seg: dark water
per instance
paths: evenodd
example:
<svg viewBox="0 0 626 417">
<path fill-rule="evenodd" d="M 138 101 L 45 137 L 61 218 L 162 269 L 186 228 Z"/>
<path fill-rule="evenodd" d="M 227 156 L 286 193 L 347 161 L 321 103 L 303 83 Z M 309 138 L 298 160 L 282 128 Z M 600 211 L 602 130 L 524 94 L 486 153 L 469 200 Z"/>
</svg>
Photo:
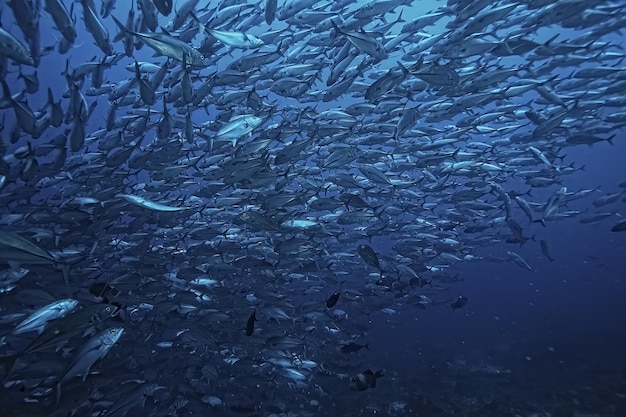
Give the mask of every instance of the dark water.
<svg viewBox="0 0 626 417">
<path fill-rule="evenodd" d="M 77 149 L 57 137 L 73 128 L 72 118 L 36 137 L 19 129 L 10 102 L 1 109 L 3 146 L 1 232 L 17 233 L 52 254 L 58 262 L 17 261 L 10 244 L 0 242 L 2 272 L 24 267 L 31 271 L 0 295 L 2 355 L 19 357 L 16 367 L 4 376 L 0 408 L 10 415 L 138 415 L 524 416 L 626 416 L 626 233 L 610 231 L 625 215 L 624 115 L 616 122 L 608 116 L 626 112 L 619 101 L 626 72 L 624 65 L 623 1 L 558 1 L 551 2 L 509 1 L 486 3 L 472 17 L 514 3 L 519 7 L 469 36 L 461 37 L 463 9 L 473 2 L 415 1 L 389 8 L 385 21 L 412 20 L 446 6 L 445 16 L 415 33 L 377 62 L 355 44 L 349 48 L 357 57 L 345 74 L 364 64 L 349 90 L 332 101 L 322 101 L 333 58 L 343 44 L 331 28 L 314 33 L 315 25 L 264 20 L 265 1 L 228 18 L 218 29 L 261 35 L 278 28 L 286 31 L 258 51 L 281 50 L 281 58 L 252 67 L 243 81 L 214 86 L 202 107 L 168 99 L 167 107 L 177 121 L 168 140 L 156 140 L 156 126 L 162 115 L 162 95 L 176 90 L 176 79 L 158 86 L 156 104 L 147 106 L 133 87 L 134 103 L 118 107 L 116 119 L 151 109 L 146 129 L 133 137 L 131 125 L 115 128 L 125 139 L 108 149 L 90 135 L 105 127 L 110 106 L 107 93 L 89 96 L 90 78 L 75 80 L 88 105 L 97 104 L 85 125 L 87 140 Z M 116 290 L 105 299 L 120 308 L 116 315 L 68 337 L 64 349 L 56 353 L 54 348 L 20 355 L 37 334 L 9 334 L 29 313 L 56 300 L 73 297 L 83 307 L 104 301 L 88 292 L 96 284 L 108 283 Z M 16 99 L 36 111 L 46 108 L 48 87 L 67 115 L 70 97 L 64 70 L 105 56 L 85 28 L 81 2 L 72 5 L 78 39 L 67 53 L 57 51 L 62 37 L 43 8 L 38 22 L 43 52 L 37 71 L 39 90 Z M 472 126 L 459 141 L 432 152 L 471 151 L 470 142 L 492 143 L 522 133 L 524 141 L 506 143 L 473 158 L 503 167 L 515 157 L 531 157 L 528 146 L 541 148 L 553 167 L 538 161 L 491 174 L 474 165 L 470 174 L 452 173 L 442 192 L 429 190 L 427 174 L 443 180 L 450 163 L 466 160 L 457 156 L 426 168 L 418 166 L 421 145 L 452 136 L 461 118 L 495 112 L 506 106 L 513 106 L 502 119 Z M 558 211 L 580 211 L 541 224 L 529 221 L 513 200 L 511 215 L 523 228 L 526 244 L 505 243 L 510 232 L 494 181 L 509 193 L 532 191 L 522 197 L 533 204 L 533 219 L 539 220 L 550 198 L 563 186 L 570 193 L 594 189 L 588 196 L 565 202 Z M 63 379 L 62 401 L 56 402 L 57 384 L 84 345 L 98 333 L 112 326 L 125 328 L 123 337 L 92 366 L 90 376 Z M 471 254 L 476 260 L 442 261 L 439 253 L 405 256 L 393 247 L 412 237 L 421 218 L 439 226 L 420 230 L 437 236 L 423 239 L 420 250 L 434 248 L 448 236 L 462 242 L 462 248 L 451 252 L 460 257 Z M 190 69 L 194 92 L 210 76 L 223 74 L 231 63 L 253 52 L 216 44 L 207 54 L 207 67 Z M 533 43 L 532 51 L 501 56 L 493 51 L 451 58 L 449 48 L 470 38 L 510 45 L 516 34 Z M 387 101 L 393 110 L 371 110 L 349 128 L 327 135 L 318 132 L 338 124 L 321 117 L 324 111 Z M 302 93 L 285 93 L 272 84 L 281 80 L 270 72 L 292 63 L 321 65 L 306 78 L 310 84 Z M 167 60 L 145 45 L 104 70 L 104 85 L 135 78 L 125 67 L 135 60 L 161 65 Z M 228 184 L 234 171 L 226 163 L 240 157 L 235 147 L 269 138 L 268 145 L 242 159 L 263 161 L 247 178 Z M 427 83 L 416 92 L 407 93 L 409 81 L 425 82 L 415 74 L 427 64 L 445 65 L 461 77 L 454 86 Z M 260 116 L 262 124 L 234 141 L 209 141 L 234 115 Z M 412 70 L 406 80 L 375 99 L 365 99 L 365 89 L 399 62 Z M 485 188 L 490 210 L 465 211 L 449 198 L 454 191 Z M 520 96 L 501 96 L 528 79 L 545 80 L 558 76 L 547 84 L 566 104 L 549 103 L 533 88 Z M 338 198 L 343 193 L 359 194 L 370 206 L 314 210 L 309 205 L 317 198 Z M 429 121 L 435 104 L 453 103 L 480 93 L 498 97 Z M 536 126 L 523 113 L 532 109 L 546 120 L 564 109 L 572 113 L 541 137 L 531 137 Z M 471 81 L 493 70 L 530 67 L 538 76 L 521 69 L 507 80 L 472 91 Z M 4 80 L 13 95 L 26 88 L 18 73 L 33 74 L 34 68 L 6 60 Z M 367 369 L 385 371 L 373 390 L 350 391 L 349 378 Z M 587 86 L 568 87 L 576 70 L 597 67 L 621 69 L 618 73 L 590 78 Z M 325 168 L 324 160 L 343 143 L 363 152 L 340 167 Z M 255 109 L 249 100 L 220 107 L 219 98 L 237 89 L 257 92 L 264 103 Z M 311 139 L 305 155 L 277 165 L 274 158 L 289 142 Z M 304 8 L 349 17 L 365 4 L 383 6 L 391 1 L 353 3 L 336 12 L 331 1 Z M 358 169 L 362 164 L 375 166 L 389 178 L 416 182 L 395 188 L 373 181 Z M 406 108 L 419 108 L 419 117 L 403 137 L 393 140 L 394 129 Z M 9 2 L 2 2 L 2 27 L 25 44 Z M 120 194 L 190 210 L 173 214 L 126 202 Z M 433 284 L 415 289 L 397 265 L 428 266 L 418 274 Z M 201 1 L 193 8 L 203 22 L 232 3 Z M 554 182 L 544 187 L 530 185 L 520 171 L 541 168 Z M 404 55 L 425 35 L 448 34 L 412 59 Z M 537 18 L 566 3 L 578 12 L 545 25 Z M 314 229 L 287 230 L 284 221 L 304 218 L 325 225 L 321 236 Z M 371 245 L 381 262 L 381 274 L 358 255 L 357 244 Z M 605 127 L 594 145 L 567 143 L 567 137 Z M 356 36 L 361 26 L 375 35 L 383 20 L 369 17 L 345 32 Z M 240 217 L 251 210 L 284 225 L 270 228 Z M 161 150 L 166 163 L 132 165 L 142 155 Z M 369 215 L 362 223 L 339 224 L 338 216 L 354 211 Z M 336 308 L 346 313 L 333 317 L 324 300 L 335 291 L 342 293 Z M 489 231 L 470 236 L 462 231 L 469 224 L 492 222 Z M 351 341 L 368 344 L 368 349 L 345 355 L 338 348 Z M 335 175 L 350 173 L 363 187 L 336 185 Z M 314 366 L 276 364 L 287 355 L 314 361 Z M 125 23 L 130 2 L 118 0 L 112 14 Z M 289 335 L 302 343 L 282 350 L 271 341 Z M 388 124 L 382 143 L 366 141 L 376 126 Z M 244 335 L 246 321 L 255 309 L 259 318 L 251 338 Z M 218 280 L 211 288 L 198 290 L 191 280 L 201 277 Z M 534 270 L 526 270 L 509 259 L 508 250 L 522 256 Z M 534 53 L 557 34 L 545 59 L 532 58 Z M 186 113 L 193 119 L 195 134 L 189 141 L 184 134 Z M 194 239 L 185 234 L 198 229 L 219 231 L 212 236 Z M 385 42 L 400 34 L 404 21 L 387 28 Z M 594 206 L 594 200 L 615 193 L 623 193 L 612 203 Z M 131 151 L 119 164 L 106 164 L 118 150 Z M 118 30 L 110 16 L 102 19 L 112 40 Z M 277 247 L 303 238 L 298 250 L 282 252 Z M 59 264 L 72 264 L 69 285 L 65 285 Z M 213 158 L 218 161 L 195 166 L 183 157 Z M 162 388 L 153 393 L 132 396 L 152 382 Z M 287 194 L 299 197 L 296 203 L 270 205 Z M 459 310 L 449 306 L 459 296 L 467 297 L 468 304 Z M 78 207 L 73 197 L 93 197 L 99 201 Z M 554 44 L 579 46 L 569 53 L 557 53 Z M 593 223 L 580 222 L 601 212 L 613 214 Z M 25 167 L 35 158 L 41 168 L 30 176 Z M 52 172 L 47 165 L 63 152 L 67 155 Z M 539 241 L 546 240 L 553 263 L 542 254 Z M 401 189 L 417 193 L 411 209 Z M 112 41 L 115 54 L 124 54 L 121 41 Z M 180 69 L 180 63 L 172 59 L 168 77 Z M 580 62 L 550 66 L 575 55 Z M 98 156 L 81 164 L 75 161 L 91 152 Z M 173 166 L 182 167 L 176 176 L 163 173 Z M 417 164 L 414 170 L 396 168 L 400 163 Z M 302 379 L 285 374 L 291 369 L 304 373 Z M 167 28 L 171 17 L 159 16 L 159 24 Z M 459 224 L 444 233 L 446 219 Z M 310 59 L 307 53 L 317 47 L 324 51 Z M 204 37 L 198 34 L 190 44 L 198 46 Z M 518 130 L 493 131 L 519 124 Z M 289 316 L 276 318 L 276 307 Z M 460 221 L 450 212 L 463 211 Z M 373 207 L 387 207 L 380 216 Z M 418 296 L 429 298 L 419 307 Z M 189 16 L 185 29 L 195 25 Z M 215 373 L 206 377 L 207 364 Z"/>
</svg>

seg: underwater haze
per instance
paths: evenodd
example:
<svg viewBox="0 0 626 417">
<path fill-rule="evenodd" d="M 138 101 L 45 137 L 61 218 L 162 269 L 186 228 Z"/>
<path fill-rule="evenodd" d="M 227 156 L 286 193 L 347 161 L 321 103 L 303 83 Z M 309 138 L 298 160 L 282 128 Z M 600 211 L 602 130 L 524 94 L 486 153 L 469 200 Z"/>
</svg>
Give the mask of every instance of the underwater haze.
<svg viewBox="0 0 626 417">
<path fill-rule="evenodd" d="M 9 0 L 0 2 L 0 127 L 0 414 L 4 417 L 243 416 L 286 417 L 325 416 L 626 417 L 626 218 L 626 36 L 626 3 L 620 0 L 318 0 L 205 1 L 201 0 Z"/>
</svg>

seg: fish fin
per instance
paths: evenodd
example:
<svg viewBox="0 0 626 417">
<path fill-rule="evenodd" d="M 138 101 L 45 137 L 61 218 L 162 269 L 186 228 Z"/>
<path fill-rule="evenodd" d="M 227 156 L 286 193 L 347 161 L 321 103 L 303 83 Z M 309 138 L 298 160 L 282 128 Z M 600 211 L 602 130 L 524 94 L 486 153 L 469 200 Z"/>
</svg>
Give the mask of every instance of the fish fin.
<svg viewBox="0 0 626 417">
<path fill-rule="evenodd" d="M 395 21 L 394 23 L 402 23 L 407 22 L 403 19 L 402 18 L 402 14 L 404 10 L 401 10 L 401 11 L 398 17 Z M 413 1 L 410 2 L 406 4 L 409 4 Z"/>
<path fill-rule="evenodd" d="M 613 139 L 616 135 L 617 134 L 613 134 L 613 135 L 606 139 L 609 143 L 609 144 L 613 146 L 614 145 L 613 140 Z"/>
<path fill-rule="evenodd" d="M 334 19 L 331 18 L 330 21 L 333 27 L 338 34 L 340 34 L 344 35 L 344 32 L 342 31 L 334 20 Z"/>
<path fill-rule="evenodd" d="M 69 286 L 70 266 L 70 265 L 63 263 L 61 263 L 58 265 L 63 275 L 64 281 L 65 282 L 67 286 Z"/>
<path fill-rule="evenodd" d="M 127 33 L 129 32 L 124 25 L 123 23 L 118 20 L 115 16 L 111 15 L 112 18 L 116 24 L 123 33 Z"/>
<path fill-rule="evenodd" d="M 61 381 L 59 381 L 56 385 L 56 400 L 57 404 L 59 404 L 61 400 Z"/>
</svg>

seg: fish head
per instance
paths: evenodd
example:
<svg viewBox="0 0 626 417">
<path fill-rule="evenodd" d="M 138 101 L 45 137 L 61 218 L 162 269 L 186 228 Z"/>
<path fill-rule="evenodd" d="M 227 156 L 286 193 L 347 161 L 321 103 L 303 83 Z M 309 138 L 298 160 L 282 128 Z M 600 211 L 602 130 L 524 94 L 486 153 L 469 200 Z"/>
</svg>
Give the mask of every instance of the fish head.
<svg viewBox="0 0 626 417">
<path fill-rule="evenodd" d="M 107 328 L 102 334 L 101 337 L 101 342 L 106 345 L 112 345 L 120 338 L 124 331 L 124 328 L 118 327 Z"/>
<path fill-rule="evenodd" d="M 369 386 L 366 380 L 366 376 L 365 375 L 361 373 L 362 374 L 356 374 L 358 375 L 352 377 L 349 384 L 350 389 L 357 391 L 362 391 L 366 390 L 370 387 Z"/>
</svg>

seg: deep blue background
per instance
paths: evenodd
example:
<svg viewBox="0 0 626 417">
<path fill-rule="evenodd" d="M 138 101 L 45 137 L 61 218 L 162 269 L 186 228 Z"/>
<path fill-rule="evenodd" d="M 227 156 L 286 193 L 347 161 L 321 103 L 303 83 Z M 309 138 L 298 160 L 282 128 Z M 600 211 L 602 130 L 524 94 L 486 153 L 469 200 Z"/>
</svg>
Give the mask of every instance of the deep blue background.
<svg viewBox="0 0 626 417">
<path fill-rule="evenodd" d="M 554 372 L 578 374 L 581 369 L 626 369 L 626 233 L 610 233 L 610 227 L 620 219 L 615 216 L 596 224 L 580 224 L 577 218 L 549 222 L 545 228 L 538 224 L 523 223 L 526 233 L 548 241 L 554 262 L 549 262 L 541 253 L 538 243 L 530 242 L 521 247 L 504 244 L 478 249 L 476 255 L 506 257 L 506 250 L 514 250 L 528 260 L 536 272 L 524 270 L 510 262 L 492 263 L 484 261 L 463 262 L 453 268 L 463 276 L 463 281 L 455 284 L 445 293 L 432 296 L 435 301 L 465 295 L 470 299 L 465 308 L 455 311 L 446 306 L 424 310 L 408 307 L 393 314 L 378 313 L 371 315 L 370 351 L 363 354 L 363 361 L 390 370 L 399 377 L 425 367 L 445 366 L 446 362 L 462 359 L 475 362 L 486 361 L 538 380 Z M 587 210 L 583 216 L 602 211 L 613 211 L 626 215 L 623 201 L 596 210 L 590 203 L 604 194 L 622 191 L 617 185 L 626 180 L 626 144 L 623 128 L 614 140 L 614 147 L 604 141 L 591 147 L 581 146 L 566 148 L 564 166 L 576 161 L 576 166 L 585 165 L 585 169 L 563 177 L 563 184 L 570 191 L 591 188 L 599 189 L 592 196 L 570 203 L 567 208 Z M 61 74 L 67 58 L 72 66 L 101 54 L 79 21 L 77 45 L 64 57 L 55 52 L 44 57 L 37 71 L 41 84 L 40 92 L 27 98 L 32 109 L 41 108 L 46 102 L 45 87 L 51 87 L 56 98 L 65 90 L 65 83 Z M 436 1 L 416 1 L 411 8 L 404 8 L 403 18 L 407 21 L 442 4 Z M 42 45 L 47 46 L 60 36 L 52 29 L 49 17 L 44 11 L 41 17 Z M 106 97 L 102 97 L 86 131 L 92 131 L 103 126 L 106 115 Z M 132 61 L 125 57 L 117 67 L 106 71 L 106 80 L 119 81 L 134 76 L 123 68 Z M 529 200 L 543 204 L 556 188 L 536 189 Z M 392 255 L 391 242 L 375 238 L 372 245 L 379 253 Z M 12 23 L 12 14 L 6 11 L 2 13 L 3 27 L 17 35 L 19 31 Z M 164 58 L 152 59 L 150 49 L 145 47 L 135 55 L 138 60 L 162 62 Z M 574 32 L 555 29 L 540 31 L 539 39 L 548 39 L 559 30 L 564 39 Z M 119 1 L 114 15 L 124 22 L 127 11 L 123 1 Z M 14 93 L 22 86 L 13 73 L 8 79 Z M 193 114 L 197 123 L 212 119 L 199 111 Z M 617 35 L 604 38 L 623 45 L 626 37 Z M 31 144 L 45 143 L 53 134 L 51 128 L 45 136 Z M 117 31 L 110 18 L 106 22 L 112 38 Z M 444 19 L 437 25 L 426 30 L 434 34 L 446 23 Z M 345 103 L 320 104 L 317 110 L 340 106 Z M 514 203 L 513 209 L 519 219 L 525 217 Z M 76 4 L 76 15 L 81 16 L 83 8 Z M 571 69 L 563 69 L 562 76 L 569 75 Z M 113 47 L 119 51 L 123 47 L 117 42 Z M 4 112 L 9 120 L 12 112 Z"/>
</svg>

